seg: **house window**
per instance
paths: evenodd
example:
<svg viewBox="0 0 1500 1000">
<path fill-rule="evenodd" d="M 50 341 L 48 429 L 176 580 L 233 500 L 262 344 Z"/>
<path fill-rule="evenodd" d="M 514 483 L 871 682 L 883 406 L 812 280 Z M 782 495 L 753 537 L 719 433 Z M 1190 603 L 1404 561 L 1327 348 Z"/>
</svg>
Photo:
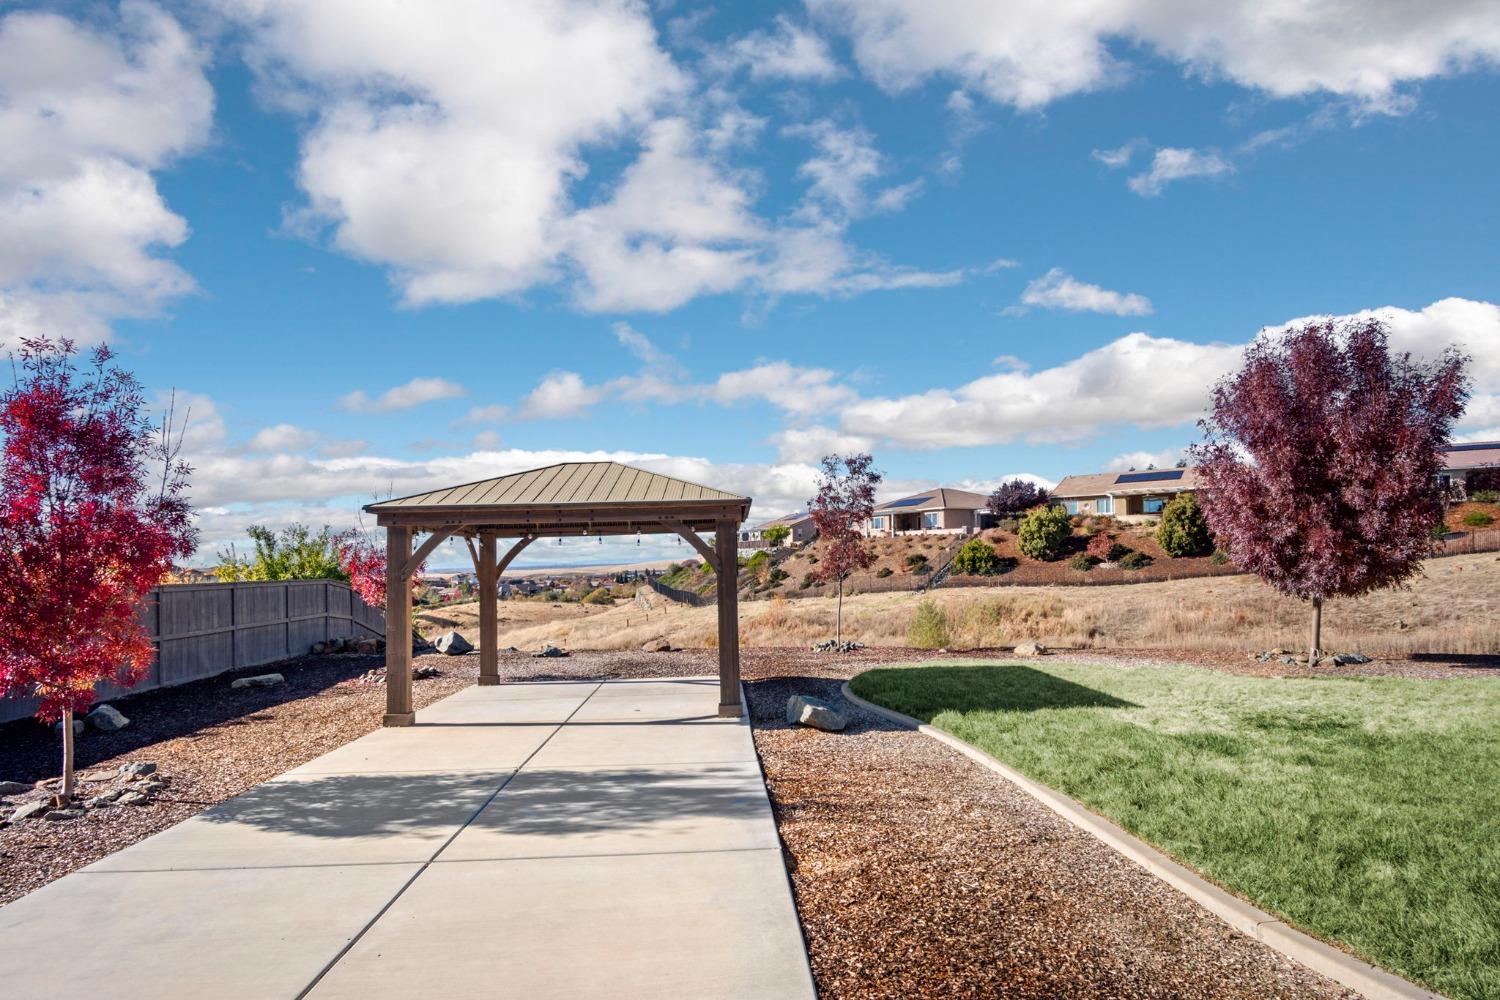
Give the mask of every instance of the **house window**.
<svg viewBox="0 0 1500 1000">
<path fill-rule="evenodd" d="M 1075 500 L 1068 500 L 1064 502 L 1065 511 L 1070 515 L 1077 515 L 1079 512 L 1079 502 Z"/>
<path fill-rule="evenodd" d="M 1097 498 L 1095 505 L 1097 513 L 1102 514 L 1112 514 L 1112 497 L 1105 497 Z"/>
<path fill-rule="evenodd" d="M 923 527 L 926 529 L 934 529 L 938 527 L 939 520 L 939 516 L 937 512 L 932 512 L 923 514 Z"/>
<path fill-rule="evenodd" d="M 885 526 L 884 521 L 884 517 L 873 517 L 871 520 L 871 525 L 873 530 L 883 530 Z"/>
<path fill-rule="evenodd" d="M 1144 499 L 1142 508 L 1144 514 L 1160 514 L 1165 504 L 1165 499 L 1161 497 L 1149 497 Z"/>
</svg>

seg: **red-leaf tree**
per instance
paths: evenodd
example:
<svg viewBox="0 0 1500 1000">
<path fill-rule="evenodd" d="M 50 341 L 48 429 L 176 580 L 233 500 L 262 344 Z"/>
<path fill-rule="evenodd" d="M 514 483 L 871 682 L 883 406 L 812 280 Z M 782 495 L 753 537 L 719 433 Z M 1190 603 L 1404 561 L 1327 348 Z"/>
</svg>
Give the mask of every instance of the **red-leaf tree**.
<svg viewBox="0 0 1500 1000">
<path fill-rule="evenodd" d="M 340 565 L 349 578 L 350 586 L 369 607 L 385 610 L 387 596 L 387 560 L 384 546 L 376 543 L 361 532 L 350 531 L 340 536 L 335 544 Z"/>
<path fill-rule="evenodd" d="M 1208 441 L 1192 450 L 1201 480 L 1200 502 L 1217 542 L 1236 565 L 1256 573 L 1277 591 L 1311 602 L 1310 662 L 1320 656 L 1322 603 L 1333 596 L 1352 597 L 1406 582 L 1432 550 L 1431 530 L 1441 520 L 1442 504 L 1436 478 L 1442 465 L 1441 450 L 1468 397 L 1467 358 L 1451 348 L 1429 364 L 1389 351 L 1385 325 L 1374 319 L 1337 324 L 1323 320 L 1257 339 L 1247 351 L 1243 368 L 1214 387 L 1210 416 L 1201 423 Z"/>
<path fill-rule="evenodd" d="M 873 468 L 873 458 L 868 454 L 855 454 L 845 457 L 834 454 L 823 458 L 817 495 L 809 502 L 808 510 L 823 543 L 815 576 L 825 582 L 836 581 L 838 590 L 835 640 L 841 643 L 842 605 L 844 582 L 852 573 L 869 567 L 876 557 L 866 544 L 861 528 L 873 514 L 875 491 L 884 476 Z"/>
<path fill-rule="evenodd" d="M 1019 478 L 1014 478 L 1000 484 L 990 495 L 987 504 L 989 511 L 999 517 L 1014 517 L 1049 501 L 1050 495 L 1048 490 L 1031 481 Z"/>
<path fill-rule="evenodd" d="M 0 467 L 0 662 L 0 694 L 39 697 L 38 719 L 63 723 L 62 802 L 73 796 L 73 717 L 95 701 L 95 686 L 106 679 L 127 687 L 137 682 L 152 662 L 153 647 L 138 615 L 141 602 L 171 569 L 173 560 L 194 551 L 196 534 L 184 492 L 190 470 L 176 459 L 170 415 L 158 429 L 146 419 L 144 399 L 135 378 L 114 366 L 110 352 L 101 346 L 82 366 L 71 341 L 24 340 L 16 383 L 0 397 L 0 433 L 3 437 L 3 463 Z"/>
</svg>

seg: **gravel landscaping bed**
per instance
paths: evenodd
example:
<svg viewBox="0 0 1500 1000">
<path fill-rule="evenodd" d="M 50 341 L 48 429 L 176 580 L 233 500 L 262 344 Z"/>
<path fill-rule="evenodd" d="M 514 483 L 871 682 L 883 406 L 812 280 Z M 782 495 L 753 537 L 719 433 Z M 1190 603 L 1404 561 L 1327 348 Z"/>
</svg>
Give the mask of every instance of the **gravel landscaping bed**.
<svg viewBox="0 0 1500 1000">
<path fill-rule="evenodd" d="M 892 727 L 841 700 L 839 682 L 875 664 L 935 658 L 938 654 L 885 648 L 835 656 L 790 649 L 752 649 L 743 656 L 756 744 L 764 765 L 821 997 L 1346 997 L 1350 995 L 1226 926 L 993 774 L 927 737 Z M 133 721 L 119 733 L 88 733 L 78 741 L 79 772 L 111 770 L 128 761 L 151 761 L 168 783 L 148 806 L 106 806 L 67 823 L 29 821 L 0 830 L 0 905 L 377 728 L 385 689 L 357 680 L 380 661 L 378 657 L 342 655 L 300 659 L 116 702 Z M 714 651 L 665 653 L 578 653 L 554 660 L 502 653 L 499 670 L 506 680 L 692 676 L 716 671 Z M 57 737 L 31 722 L 0 726 L 4 779 L 34 781 L 56 774 Z M 413 685 L 418 709 L 475 682 L 478 656 L 416 658 L 442 673 Z M 836 734 L 786 726 L 782 714 L 790 693 L 823 696 L 849 715 L 850 727 Z M 1234 672 L 1286 672 L 1284 665 L 1159 650 L 1078 657 L 1135 664 L 1185 659 Z M 1338 672 L 1415 671 L 1409 675 L 1437 677 L 1500 671 L 1402 662 L 1338 668 Z M 232 676 L 283 672 L 287 683 L 271 688 L 230 689 Z"/>
</svg>

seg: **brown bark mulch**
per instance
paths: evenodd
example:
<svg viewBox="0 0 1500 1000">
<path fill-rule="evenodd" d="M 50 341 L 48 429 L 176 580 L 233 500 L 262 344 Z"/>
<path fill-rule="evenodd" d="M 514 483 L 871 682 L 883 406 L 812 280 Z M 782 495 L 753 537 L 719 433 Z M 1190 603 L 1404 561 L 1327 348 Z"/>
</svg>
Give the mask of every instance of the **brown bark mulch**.
<svg viewBox="0 0 1500 1000">
<path fill-rule="evenodd" d="M 938 654 L 887 648 L 836 656 L 795 649 L 753 649 L 743 654 L 751 714 L 820 994 L 824 998 L 937 997 L 1346 997 L 1351 995 L 1236 932 L 1001 779 L 936 741 L 896 728 L 841 701 L 840 680 L 881 663 L 936 658 Z M 79 772 L 111 768 L 130 760 L 152 760 L 171 783 L 152 805 L 102 808 L 69 823 L 30 821 L 0 830 L 0 905 L 375 729 L 383 712 L 384 688 L 356 681 L 378 658 L 343 655 L 296 660 L 117 701 L 132 725 L 115 734 L 89 733 L 78 742 Z M 704 650 L 672 653 L 579 653 L 558 660 L 503 653 L 501 677 L 514 680 L 705 675 L 715 672 L 715 653 Z M 50 730 L 25 721 L 0 727 L 0 779 L 33 781 L 57 774 L 57 740 Z M 840 735 L 787 727 L 782 716 L 787 696 L 812 693 L 839 703 L 853 724 Z M 1142 662 L 1184 660 L 1234 672 L 1283 673 L 1293 668 L 1232 657 L 1158 650 L 1077 654 L 1081 658 Z M 418 709 L 475 681 L 478 657 L 426 656 L 416 664 L 437 666 L 442 676 L 414 683 Z M 1340 672 L 1423 676 L 1500 675 L 1494 667 L 1403 663 L 1340 668 Z M 275 670 L 288 680 L 274 688 L 231 690 L 230 678 Z M 964 652 L 964 658 L 1009 653 Z"/>
</svg>

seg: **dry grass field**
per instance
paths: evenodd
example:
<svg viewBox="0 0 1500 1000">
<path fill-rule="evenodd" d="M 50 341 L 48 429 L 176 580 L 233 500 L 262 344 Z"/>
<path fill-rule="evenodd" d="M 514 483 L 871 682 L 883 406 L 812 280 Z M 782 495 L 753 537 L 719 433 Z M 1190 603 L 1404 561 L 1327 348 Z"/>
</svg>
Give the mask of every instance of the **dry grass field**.
<svg viewBox="0 0 1500 1000">
<path fill-rule="evenodd" d="M 845 599 L 844 635 L 873 646 L 905 646 L 912 617 L 919 604 L 930 599 L 944 613 L 950 649 L 992 648 L 1034 639 L 1056 647 L 1128 649 L 1176 648 L 1209 651 L 1247 651 L 1277 647 L 1299 648 L 1305 640 L 1307 608 L 1298 601 L 1278 597 L 1254 577 L 1237 576 L 1089 588 L 1057 586 L 938 589 L 930 594 L 894 593 L 860 595 Z M 1500 653 L 1500 555 L 1483 553 L 1430 560 L 1410 588 L 1380 592 L 1360 599 L 1331 601 L 1324 612 L 1325 647 L 1339 651 L 1358 650 L 1376 656 L 1404 656 L 1414 653 Z M 587 613 L 572 605 L 558 609 L 542 604 L 529 622 L 514 613 L 519 602 L 502 604 L 501 643 L 531 650 L 547 641 L 575 649 L 633 649 L 659 638 L 683 648 L 707 648 L 716 644 L 714 608 L 687 608 L 661 602 L 652 610 L 633 602 Z M 741 604 L 742 640 L 747 646 L 800 646 L 832 635 L 835 602 L 825 597 Z"/>
</svg>

